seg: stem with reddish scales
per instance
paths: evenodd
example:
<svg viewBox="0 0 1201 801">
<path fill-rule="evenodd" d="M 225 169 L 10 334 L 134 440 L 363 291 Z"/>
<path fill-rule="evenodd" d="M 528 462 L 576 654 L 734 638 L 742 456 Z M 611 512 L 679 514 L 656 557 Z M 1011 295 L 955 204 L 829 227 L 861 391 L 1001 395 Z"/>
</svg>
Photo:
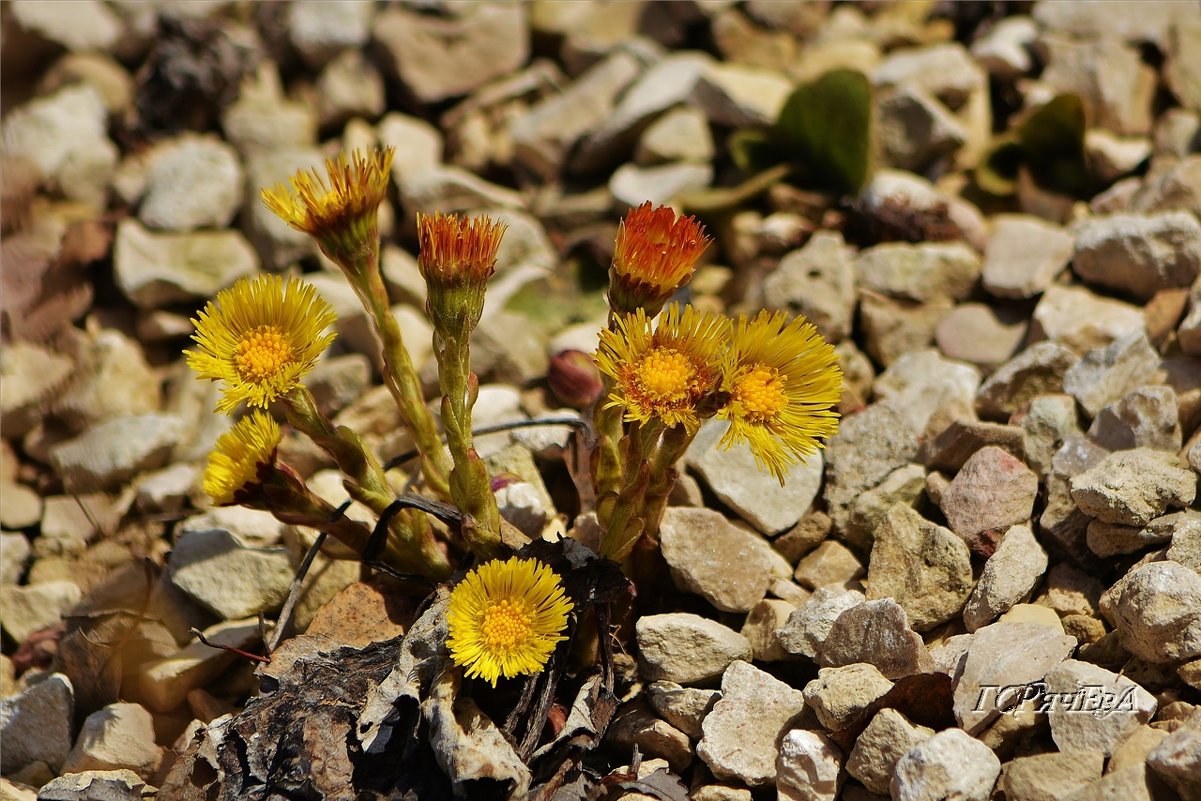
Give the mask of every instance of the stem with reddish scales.
<svg viewBox="0 0 1201 801">
<path fill-rule="evenodd" d="M 425 403 L 419 379 L 397 322 L 391 312 L 382 278 L 377 270 L 366 270 L 362 284 L 352 281 L 352 285 L 372 317 L 374 330 L 380 342 L 384 366 L 382 371 L 385 383 L 399 410 L 405 426 L 420 454 L 422 475 L 432 492 L 443 500 L 453 501 L 448 478 L 450 465 L 441 443 L 433 416 Z"/>
<path fill-rule="evenodd" d="M 379 516 L 396 500 L 379 462 L 354 431 L 344 426 L 337 427 L 320 411 L 307 387 L 299 385 L 284 397 L 286 417 L 295 428 L 308 436 L 333 458 L 347 478 L 344 485 L 351 497 L 365 505 Z M 449 576 L 450 567 L 445 555 L 438 547 L 427 519 L 415 510 L 405 509 L 390 520 L 389 531 L 396 536 L 388 537 L 388 547 L 399 551 L 407 566 L 424 575 L 438 579 Z"/>
</svg>

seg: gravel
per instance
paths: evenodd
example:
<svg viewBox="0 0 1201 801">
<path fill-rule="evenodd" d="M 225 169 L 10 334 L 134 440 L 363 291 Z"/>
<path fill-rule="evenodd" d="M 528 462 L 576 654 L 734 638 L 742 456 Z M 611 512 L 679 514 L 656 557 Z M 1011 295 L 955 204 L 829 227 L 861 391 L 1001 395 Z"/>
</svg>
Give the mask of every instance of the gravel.
<svg viewBox="0 0 1201 801">
<path fill-rule="evenodd" d="M 0 434 L 3 790 L 55 800 L 93 797 L 162 798 L 202 773 L 168 779 L 177 752 L 160 747 L 191 718 L 200 737 L 229 733 L 211 720 L 273 695 L 232 653 L 200 644 L 193 627 L 219 647 L 260 648 L 260 612 L 269 630 L 312 534 L 254 511 L 209 508 L 199 484 L 205 456 L 226 423 L 210 414 L 215 397 L 182 364 L 196 309 L 238 278 L 270 271 L 304 274 L 339 309 L 338 340 L 311 380 L 321 406 L 389 459 L 411 447 L 379 376 L 374 336 L 351 291 L 308 239 L 271 215 L 257 192 L 350 146 L 396 145 L 391 188 L 380 214 L 388 298 L 432 398 L 437 384 L 412 220 L 419 210 L 491 214 L 510 225 L 476 342 L 477 425 L 564 413 L 545 384 L 549 359 L 566 346 L 591 350 L 605 314 L 600 287 L 619 217 L 648 198 L 698 215 L 715 239 L 683 299 L 728 314 L 768 307 L 807 316 L 838 350 L 846 378 L 839 433 L 792 469 L 785 486 L 759 471 L 748 448 L 719 449 L 725 422 L 708 420 L 677 469 L 684 475 L 663 525 L 660 579 L 640 587 L 633 613 L 614 607 L 617 666 L 610 750 L 587 756 L 601 776 L 629 763 L 631 748 L 661 759 L 640 781 L 678 780 L 699 800 L 788 799 L 1083 799 L 1145 796 L 1148 776 L 1194 801 L 1201 652 L 1201 529 L 1197 524 L 1201 412 L 1201 28 L 1187 3 L 1038 2 L 986 16 L 971 5 L 725 3 L 288 3 L 243 14 L 237 4 L 76 4 L 68 15 L 33 0 L 14 0 L 7 16 L 5 66 L 23 79 L 4 113 L 4 342 L 0 349 Z M 481 437 L 505 515 L 528 535 L 587 534 L 573 484 L 588 459 L 563 467 L 582 439 L 561 426 Z M 872 91 L 876 160 L 858 192 L 824 186 L 795 123 L 764 135 L 797 85 L 841 66 L 861 71 Z M 1134 708 L 1106 716 L 980 707 L 990 688 L 1021 685 L 1069 695 L 1086 684 L 1132 694 Z M 337 615 L 337 596 L 358 571 L 320 557 L 295 622 Z M 301 477 L 338 503 L 346 492 L 324 456 L 291 431 L 279 451 Z M 1080 138 L 1047 132 L 1039 108 L 1054 99 L 1082 109 Z M 413 617 L 405 595 L 382 621 L 358 621 L 364 630 L 400 631 Z M 319 641 L 285 636 L 286 648 L 337 650 L 340 628 L 326 620 Z M 100 671 L 88 644 L 124 642 L 120 670 Z M 788 158 L 789 176 L 762 187 L 746 181 Z M 563 682 L 553 700 L 574 727 L 579 713 Z M 488 717 L 501 707 L 477 694 Z"/>
</svg>

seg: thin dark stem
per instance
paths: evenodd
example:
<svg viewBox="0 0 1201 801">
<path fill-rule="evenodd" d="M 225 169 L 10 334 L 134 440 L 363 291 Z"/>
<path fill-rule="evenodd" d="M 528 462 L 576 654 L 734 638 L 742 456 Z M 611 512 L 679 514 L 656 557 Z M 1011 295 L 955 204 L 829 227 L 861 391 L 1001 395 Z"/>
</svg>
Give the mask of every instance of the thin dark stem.
<svg viewBox="0 0 1201 801">
<path fill-rule="evenodd" d="M 193 627 L 188 630 L 203 644 L 209 647 L 229 652 L 241 657 L 254 661 L 265 663 L 269 663 L 271 658 L 252 653 L 236 647 L 220 644 L 210 642 L 200 630 Z"/>
<path fill-rule="evenodd" d="M 388 505 L 380 514 L 366 545 L 361 554 L 362 562 L 368 562 L 376 561 L 386 546 L 389 526 L 392 518 L 401 511 L 401 506 L 393 502 Z"/>
<path fill-rule="evenodd" d="M 111 532 L 105 531 L 100 525 L 93 512 L 82 500 L 78 494 L 72 493 L 72 497 L 75 503 L 98 534 L 106 538 L 110 535 Z"/>
<path fill-rule="evenodd" d="M 416 584 L 422 588 L 424 595 L 437 586 L 437 582 L 419 574 L 401 572 L 386 563 L 375 561 L 369 561 L 362 564 L 387 575 L 393 579 L 400 582 Z"/>
<path fill-rule="evenodd" d="M 564 425 L 586 431 L 591 429 L 589 422 L 577 416 L 551 416 L 539 418 L 513 421 L 472 429 L 472 436 L 477 436 L 524 428 L 554 425 Z M 386 462 L 384 466 L 384 470 L 391 470 L 420 455 L 418 450 L 414 449 L 394 457 Z M 441 440 L 445 441 L 444 433 Z"/>
<path fill-rule="evenodd" d="M 464 515 L 457 507 L 419 495 L 411 493 L 405 493 L 397 496 L 381 515 L 381 519 L 385 519 L 397 513 L 402 508 L 412 508 L 424 512 L 449 525 L 462 525 Z"/>
<path fill-rule="evenodd" d="M 292 614 L 301 594 L 302 583 L 316 556 L 327 537 L 326 532 L 319 532 L 307 551 L 291 584 L 288 596 L 278 618 L 271 641 L 268 645 L 268 654 L 273 653 L 283 639 L 286 632 L 290 630 Z M 339 517 L 351 501 L 347 501 L 344 505 L 338 508 L 337 514 Z"/>
</svg>

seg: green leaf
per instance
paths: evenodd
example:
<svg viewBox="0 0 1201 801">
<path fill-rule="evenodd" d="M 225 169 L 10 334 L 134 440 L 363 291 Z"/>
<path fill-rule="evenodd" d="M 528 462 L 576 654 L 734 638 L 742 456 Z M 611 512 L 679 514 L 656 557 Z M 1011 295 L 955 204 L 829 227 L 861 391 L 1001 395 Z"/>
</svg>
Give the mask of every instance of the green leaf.
<svg viewBox="0 0 1201 801">
<path fill-rule="evenodd" d="M 733 131 L 727 139 L 727 146 L 734 164 L 745 174 L 752 175 L 784 161 L 787 157 L 774 142 L 769 132 L 764 130 L 747 128 Z"/>
<path fill-rule="evenodd" d="M 1065 94 L 1057 96 L 1037 110 L 1018 127 L 1017 138 L 1031 160 L 1048 160 L 1064 158 L 1078 158 L 1082 160 L 1084 152 L 1085 114 L 1082 100 L 1075 94 Z"/>
<path fill-rule="evenodd" d="M 1012 195 L 1015 191 L 1019 170 L 1025 169 L 1040 187 L 1050 191 L 1069 194 L 1081 198 L 1091 197 L 1099 188 L 1099 182 L 1089 169 L 1085 156 L 1084 140 L 1086 124 L 1084 107 L 1080 97 L 1074 94 L 1064 94 L 1057 96 L 1035 111 L 1015 128 L 998 138 L 975 171 L 975 180 L 982 190 L 998 196 Z"/>
<path fill-rule="evenodd" d="M 1057 96 L 1036 111 L 1019 126 L 1017 136 L 1025 154 L 1025 163 L 1038 184 L 1046 188 L 1071 194 L 1077 197 L 1088 197 L 1096 191 L 1098 182 L 1089 169 L 1085 157 L 1084 139 L 1086 126 L 1084 106 L 1079 96 L 1071 94 Z"/>
<path fill-rule="evenodd" d="M 839 192 L 856 193 L 865 183 L 870 166 L 872 97 L 870 84 L 864 74 L 851 70 L 834 70 L 823 75 L 815 81 L 798 86 L 785 102 L 775 128 L 778 140 L 786 149 L 791 160 L 798 162 L 813 179 L 823 187 Z"/>
<path fill-rule="evenodd" d="M 974 175 L 977 185 L 984 191 L 997 196 L 1009 196 L 1015 193 L 1019 169 L 1026 157 L 1025 151 L 1021 144 L 1011 138 L 1002 138 L 992 143 L 989 150 L 974 171 Z"/>
</svg>

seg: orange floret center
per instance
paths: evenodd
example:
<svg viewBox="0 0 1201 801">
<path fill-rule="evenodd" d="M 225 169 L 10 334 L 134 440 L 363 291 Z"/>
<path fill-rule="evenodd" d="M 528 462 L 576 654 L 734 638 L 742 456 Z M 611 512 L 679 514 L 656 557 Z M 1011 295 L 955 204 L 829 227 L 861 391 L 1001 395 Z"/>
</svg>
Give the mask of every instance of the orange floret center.
<svg viewBox="0 0 1201 801">
<path fill-rule="evenodd" d="M 762 423 L 773 419 L 788 402 L 784 389 L 784 378 L 776 369 L 761 365 L 754 367 L 736 381 L 732 394 L 735 401 L 739 403 L 745 415 L 754 422 Z"/>
<path fill-rule="evenodd" d="M 688 399 L 695 382 L 696 372 L 691 360 L 683 353 L 672 348 L 659 347 L 651 350 L 634 369 L 634 383 L 645 400 L 656 405 L 668 405 L 682 402 Z"/>
<path fill-rule="evenodd" d="M 484 609 L 481 629 L 482 637 L 487 647 L 494 651 L 508 651 L 527 644 L 533 635 L 532 620 L 525 606 L 506 599 L 492 602 Z"/>
<path fill-rule="evenodd" d="M 261 325 L 248 332 L 235 347 L 234 359 L 239 375 L 245 381 L 251 383 L 260 383 L 278 374 L 293 358 L 293 348 L 288 340 L 277 327 L 270 325 Z"/>
</svg>

